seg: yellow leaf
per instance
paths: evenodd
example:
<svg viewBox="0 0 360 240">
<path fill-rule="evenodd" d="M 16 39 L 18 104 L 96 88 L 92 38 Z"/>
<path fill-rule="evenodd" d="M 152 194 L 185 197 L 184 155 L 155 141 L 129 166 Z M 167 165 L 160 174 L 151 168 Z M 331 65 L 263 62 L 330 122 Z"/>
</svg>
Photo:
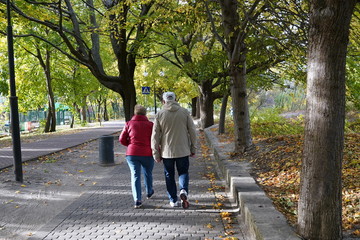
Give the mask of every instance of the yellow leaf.
<svg viewBox="0 0 360 240">
<path fill-rule="evenodd" d="M 80 173 L 85 172 L 82 170 L 77 171 Z"/>
<path fill-rule="evenodd" d="M 220 214 L 222 218 L 229 217 L 232 215 L 231 213 L 227 212 L 221 212 Z"/>
<path fill-rule="evenodd" d="M 205 226 L 210 229 L 211 229 L 215 227 L 210 223 Z"/>
<path fill-rule="evenodd" d="M 26 185 L 21 185 L 21 187 L 26 187 Z"/>
<path fill-rule="evenodd" d="M 234 235 L 235 233 L 235 231 L 227 231 L 226 230 L 225 235 Z"/>
</svg>

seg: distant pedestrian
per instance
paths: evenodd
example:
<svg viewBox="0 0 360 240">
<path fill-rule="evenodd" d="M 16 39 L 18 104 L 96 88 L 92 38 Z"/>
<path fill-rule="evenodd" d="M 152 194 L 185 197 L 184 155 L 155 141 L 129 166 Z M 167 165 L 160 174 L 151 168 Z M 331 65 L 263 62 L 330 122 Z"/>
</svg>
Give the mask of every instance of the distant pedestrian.
<svg viewBox="0 0 360 240">
<path fill-rule="evenodd" d="M 153 178 L 152 173 L 154 165 L 154 160 L 152 156 L 151 143 L 151 137 L 153 125 L 146 116 L 146 109 L 140 105 L 136 105 L 134 109 L 135 114 L 130 121 L 126 122 L 123 130 L 120 135 L 119 140 L 122 145 L 127 146 L 126 159 L 131 172 L 131 184 L 134 202 L 135 202 L 134 207 L 139 209 L 142 205 L 141 174 L 143 170 L 144 177 L 145 189 L 147 194 L 147 198 L 151 198 L 154 194 L 153 185 Z"/>
<path fill-rule="evenodd" d="M 188 197 L 189 187 L 189 156 L 194 156 L 196 151 L 196 130 L 192 119 L 187 109 L 181 107 L 175 100 L 175 94 L 172 92 L 165 92 L 163 95 L 163 109 L 157 113 L 155 117 L 154 127 L 152 132 L 151 145 L 155 161 L 159 163 L 159 162 L 163 161 L 166 184 L 167 191 L 171 206 L 175 207 L 180 205 L 178 200 L 177 189 L 175 178 L 175 165 L 179 176 L 179 183 L 181 204 L 184 209 L 189 207 Z"/>
</svg>

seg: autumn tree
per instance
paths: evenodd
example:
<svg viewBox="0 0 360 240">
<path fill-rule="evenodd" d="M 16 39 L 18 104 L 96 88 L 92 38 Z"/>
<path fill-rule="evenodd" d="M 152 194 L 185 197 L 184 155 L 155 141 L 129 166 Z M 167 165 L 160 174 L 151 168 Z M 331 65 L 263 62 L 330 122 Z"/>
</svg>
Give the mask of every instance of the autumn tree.
<svg viewBox="0 0 360 240">
<path fill-rule="evenodd" d="M 59 101 L 60 101 L 70 107 L 70 111 L 74 117 L 71 120 L 70 127 L 72 128 L 75 123 L 75 117 L 84 123 L 89 121 L 86 114 L 89 106 L 88 102 L 88 98 L 92 99 L 97 97 L 94 96 L 98 94 L 99 90 L 102 86 L 90 72 L 86 68 L 86 67 L 74 61 L 67 59 L 58 59 L 57 64 L 57 68 L 54 68 L 54 86 L 57 93 Z"/>
<path fill-rule="evenodd" d="M 299 17 L 292 13 L 293 8 L 285 12 L 287 3 L 283 1 L 276 3 L 272 1 L 263 1 L 257 0 L 249 1 L 227 0 L 218 0 L 216 1 L 205 1 L 210 22 L 212 23 L 212 30 L 225 51 L 228 59 L 234 125 L 235 141 L 235 152 L 240 153 L 247 151 L 252 145 L 252 139 L 250 125 L 250 119 L 248 101 L 248 81 L 247 76 L 252 71 L 257 71 L 259 73 L 280 62 L 285 60 L 291 53 L 291 48 L 298 39 L 301 39 L 299 32 L 300 27 L 295 25 L 298 21 L 293 18 Z M 298 38 L 294 37 L 297 33 Z M 221 23 L 219 26 L 219 17 Z M 291 3 L 299 1 L 295 0 Z M 251 59 L 248 57 L 252 55 Z"/>
<path fill-rule="evenodd" d="M 145 21 L 147 16 L 152 13 L 150 11 L 154 1 L 126 1 L 110 0 L 101 2 L 90 0 L 83 1 L 73 0 L 66 0 L 53 2 L 21 0 L 12 2 L 12 9 L 25 21 L 31 21 L 50 29 L 50 36 L 31 33 L 29 36 L 41 39 L 71 59 L 87 67 L 100 83 L 106 87 L 120 94 L 123 101 L 126 119 L 129 120 L 133 114 L 133 108 L 136 103 L 136 94 L 134 84 L 134 73 L 136 66 L 136 59 L 137 53 L 146 35 L 146 26 Z M 109 47 L 113 48 L 111 53 L 113 57 L 111 62 L 104 62 L 103 50 Z M 62 44 L 55 44 L 52 40 L 55 36 L 62 39 Z M 4 6 L 7 2 L 4 0 L 0 0 L 0 3 Z M 22 34 L 26 34 L 25 28 Z"/>
<path fill-rule="evenodd" d="M 155 50 L 147 57 L 161 57 L 179 69 L 181 74 L 195 82 L 198 86 L 199 102 L 199 109 L 193 103 L 193 109 L 199 110 L 202 128 L 208 127 L 214 124 L 214 100 L 223 96 L 216 88 L 222 84 L 222 79 L 227 72 L 223 67 L 226 61 L 226 56 L 210 30 L 206 14 L 203 3 L 195 1 L 179 2 L 173 1 L 169 1 L 165 4 L 160 5 L 155 14 L 160 19 L 152 27 L 151 39 L 155 44 Z"/>
<path fill-rule="evenodd" d="M 305 128 L 304 151 L 301 175 L 301 188 L 298 209 L 298 226 L 300 234 L 306 239 L 342 239 L 341 225 L 342 221 L 341 214 L 342 207 L 341 200 L 341 173 L 343 153 L 344 137 L 345 105 L 345 66 L 350 22 L 353 10 L 357 0 L 311 0 L 310 5 L 310 22 L 308 56 L 306 124 Z"/>
<path fill-rule="evenodd" d="M 54 60 L 52 59 L 53 55 L 54 55 L 49 46 L 42 46 L 41 41 L 40 43 L 35 41 L 34 44 L 33 49 L 29 49 L 23 45 L 24 50 L 31 55 L 37 60 L 43 71 L 45 78 L 47 94 L 48 105 L 47 112 L 47 116 L 45 125 L 44 132 L 52 132 L 56 131 L 56 116 L 55 99 L 53 87 L 52 69 L 54 65 Z"/>
</svg>

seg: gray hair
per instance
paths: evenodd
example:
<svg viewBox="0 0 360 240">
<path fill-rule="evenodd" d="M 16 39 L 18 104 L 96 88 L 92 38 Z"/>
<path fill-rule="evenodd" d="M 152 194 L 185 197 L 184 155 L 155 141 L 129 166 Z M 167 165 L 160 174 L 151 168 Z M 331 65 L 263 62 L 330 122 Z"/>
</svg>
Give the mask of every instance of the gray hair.
<svg viewBox="0 0 360 240">
<path fill-rule="evenodd" d="M 137 104 L 136 106 L 135 104 L 134 110 L 134 114 L 137 115 L 146 115 L 147 110 L 146 109 L 146 108 L 142 106 Z"/>
</svg>

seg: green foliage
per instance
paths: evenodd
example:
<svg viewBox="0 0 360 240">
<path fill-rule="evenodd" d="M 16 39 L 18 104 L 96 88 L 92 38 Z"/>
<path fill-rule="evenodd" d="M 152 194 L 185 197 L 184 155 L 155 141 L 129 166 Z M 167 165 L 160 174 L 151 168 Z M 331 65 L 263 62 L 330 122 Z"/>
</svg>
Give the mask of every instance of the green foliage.
<svg viewBox="0 0 360 240">
<path fill-rule="evenodd" d="M 281 87 L 277 86 L 270 89 L 266 91 L 258 91 L 250 92 L 249 97 L 249 103 L 251 108 L 251 112 L 254 112 L 260 109 L 268 107 L 274 107 L 282 112 L 291 112 L 300 111 L 305 109 L 305 102 L 306 98 L 304 86 L 300 85 L 296 85 L 290 82 L 287 87 Z"/>
<path fill-rule="evenodd" d="M 360 55 L 358 56 L 349 56 L 347 60 L 347 77 L 346 86 L 347 90 L 346 94 L 347 102 L 347 107 L 351 109 L 360 110 Z"/>
<path fill-rule="evenodd" d="M 276 107 L 283 110 L 284 111 L 292 111 L 303 110 L 305 107 L 305 94 L 303 89 L 300 89 L 300 91 L 289 89 L 291 90 L 285 91 L 285 90 L 280 92 L 276 95 L 274 99 Z"/>
<path fill-rule="evenodd" d="M 8 75 L 6 71 L 0 69 L 0 94 L 3 95 L 7 95 L 9 91 L 9 84 L 7 80 L 8 80 Z"/>
<path fill-rule="evenodd" d="M 43 119 L 39 121 L 39 132 L 44 132 L 45 127 L 46 123 L 46 119 Z"/>
<path fill-rule="evenodd" d="M 9 82 L 8 84 L 9 77 L 9 73 L 8 75 L 9 70 L 7 69 L 9 69 L 7 53 L 7 42 L 5 37 L 1 35 L 0 36 L 0 94 L 4 95 L 4 96 L 8 95 L 9 87 Z M 1 15 L 0 17 L 0 23 L 1 21 Z M 2 29 L 1 27 L 0 30 Z"/>
<path fill-rule="evenodd" d="M 346 71 L 346 84 L 347 92 L 346 90 L 347 108 L 352 109 L 359 111 L 360 109 L 360 14 L 359 9 L 355 9 L 351 24 L 348 49 Z"/>
<path fill-rule="evenodd" d="M 182 103 L 186 103 L 190 102 L 193 97 L 197 96 L 197 89 L 192 81 L 188 77 L 183 75 L 180 69 L 168 62 L 161 58 L 156 58 L 151 61 L 147 61 L 139 62 L 140 67 L 138 67 L 135 76 L 135 84 L 137 95 L 137 100 L 139 104 L 143 104 L 145 106 L 154 106 L 154 85 L 156 90 L 157 100 L 157 107 L 161 107 L 161 97 L 163 92 L 169 91 L 173 91 L 177 95 L 177 99 Z M 141 91 L 143 86 L 150 86 L 150 95 L 143 95 Z"/>
<path fill-rule="evenodd" d="M 345 125 L 345 132 L 348 133 L 360 133 L 360 112 L 351 112 L 347 114 Z"/>
<path fill-rule="evenodd" d="M 262 138 L 279 136 L 284 135 L 294 135 L 303 134 L 304 129 L 303 122 L 303 118 L 301 115 L 300 117 L 287 119 L 281 116 L 280 115 L 278 110 L 270 108 L 264 109 L 253 116 L 251 120 L 252 132 L 254 138 Z"/>
<path fill-rule="evenodd" d="M 274 108 L 264 108 L 252 116 L 251 121 L 251 126 L 252 136 L 256 139 L 260 139 L 264 138 L 281 136 L 286 135 L 302 135 L 304 131 L 304 115 L 299 115 L 298 117 L 290 118 L 286 118 L 280 115 L 281 110 Z M 226 131 L 228 135 L 233 136 L 234 134 L 234 122 L 231 120 L 226 120 Z"/>
</svg>

